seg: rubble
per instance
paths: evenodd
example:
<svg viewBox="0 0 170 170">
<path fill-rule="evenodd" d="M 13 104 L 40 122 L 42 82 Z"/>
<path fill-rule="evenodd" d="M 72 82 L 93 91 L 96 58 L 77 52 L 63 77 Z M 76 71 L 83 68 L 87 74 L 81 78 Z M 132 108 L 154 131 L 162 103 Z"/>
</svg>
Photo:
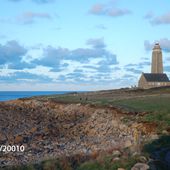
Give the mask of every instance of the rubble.
<svg viewBox="0 0 170 170">
<path fill-rule="evenodd" d="M 6 154 L 2 153 L 0 161 L 4 165 L 16 165 L 39 161 L 50 158 L 53 158 L 63 156 L 69 156 L 81 153 L 86 154 L 90 154 L 96 151 L 107 150 L 105 149 L 111 148 L 120 149 L 112 153 L 120 157 L 120 150 L 125 147 L 130 147 L 133 143 L 133 139 L 134 139 L 131 126 L 124 124 L 121 120 L 122 115 L 119 115 L 117 109 L 105 108 L 96 108 L 89 105 L 75 104 L 69 104 L 59 103 L 52 101 L 40 101 L 36 99 L 26 99 L 24 100 L 18 100 L 3 102 L 0 103 L 0 144 L 7 145 L 24 145 L 26 151 L 22 152 L 10 152 Z"/>
</svg>

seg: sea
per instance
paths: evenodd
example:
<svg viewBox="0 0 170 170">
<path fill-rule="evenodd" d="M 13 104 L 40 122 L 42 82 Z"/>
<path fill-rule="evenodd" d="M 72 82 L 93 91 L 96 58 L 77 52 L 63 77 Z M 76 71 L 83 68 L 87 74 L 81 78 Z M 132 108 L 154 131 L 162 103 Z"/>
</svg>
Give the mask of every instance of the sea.
<svg viewBox="0 0 170 170">
<path fill-rule="evenodd" d="M 36 96 L 47 95 L 61 94 L 65 94 L 74 92 L 76 91 L 0 91 L 0 101 L 5 101 L 12 100 L 20 98 L 24 98 Z"/>
</svg>

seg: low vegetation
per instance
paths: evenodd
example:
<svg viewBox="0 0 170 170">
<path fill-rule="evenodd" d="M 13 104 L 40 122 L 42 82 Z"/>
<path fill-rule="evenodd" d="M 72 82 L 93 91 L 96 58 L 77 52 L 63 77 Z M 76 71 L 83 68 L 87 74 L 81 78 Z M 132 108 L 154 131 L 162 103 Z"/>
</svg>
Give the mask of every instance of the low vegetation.
<svg viewBox="0 0 170 170">
<path fill-rule="evenodd" d="M 112 105 L 127 109 L 130 111 L 139 112 L 148 112 L 148 114 L 146 114 L 138 119 L 138 121 L 143 121 L 155 123 L 157 124 L 159 128 L 158 130 L 161 131 L 165 129 L 169 129 L 170 125 L 170 106 L 169 102 L 170 100 L 170 96 L 154 96 L 152 97 L 145 97 L 133 99 L 124 100 L 114 101 Z"/>
<path fill-rule="evenodd" d="M 30 165 L 10 167 L 6 168 L 4 166 L 3 170 L 116 170 L 121 167 L 121 168 L 125 168 L 126 170 L 130 170 L 136 162 L 140 161 L 138 160 L 139 158 L 135 156 L 135 157 L 124 158 L 120 160 L 113 160 L 113 156 L 111 154 L 107 153 L 103 154 L 105 155 L 99 155 L 95 158 L 93 157 L 89 157 L 85 159 L 84 160 L 84 156 L 80 155 L 79 154 L 79 159 L 77 156 L 70 158 L 64 158 L 49 160 L 47 160 L 37 164 L 32 164 Z"/>
</svg>

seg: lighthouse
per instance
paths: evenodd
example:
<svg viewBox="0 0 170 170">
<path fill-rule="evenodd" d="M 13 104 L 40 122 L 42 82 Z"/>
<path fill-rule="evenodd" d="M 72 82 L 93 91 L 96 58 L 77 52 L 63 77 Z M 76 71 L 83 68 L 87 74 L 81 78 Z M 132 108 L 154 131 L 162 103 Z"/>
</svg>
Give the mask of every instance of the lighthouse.
<svg viewBox="0 0 170 170">
<path fill-rule="evenodd" d="M 160 47 L 159 43 L 156 43 L 154 46 L 152 53 L 152 62 L 151 73 L 161 73 L 159 74 L 163 73 L 163 68 L 162 55 L 162 51 Z"/>
<path fill-rule="evenodd" d="M 138 82 L 138 87 L 143 89 L 147 89 L 152 88 L 163 86 L 170 86 L 170 82 L 168 76 L 163 71 L 163 63 L 162 54 L 162 50 L 159 44 L 160 43 L 155 43 L 154 48 L 153 46 L 152 56 L 151 73 L 142 73 Z"/>
</svg>

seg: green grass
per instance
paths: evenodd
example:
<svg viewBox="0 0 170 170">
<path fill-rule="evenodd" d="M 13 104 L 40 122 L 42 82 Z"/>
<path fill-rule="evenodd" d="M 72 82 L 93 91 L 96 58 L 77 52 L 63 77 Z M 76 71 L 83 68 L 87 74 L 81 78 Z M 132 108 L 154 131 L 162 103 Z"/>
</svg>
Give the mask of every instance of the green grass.
<svg viewBox="0 0 170 170">
<path fill-rule="evenodd" d="M 81 166 L 76 169 L 78 170 L 103 170 L 103 167 L 96 161 L 88 161 L 90 162 L 86 162 L 81 165 L 79 165 Z"/>
<path fill-rule="evenodd" d="M 77 169 L 78 170 L 117 170 L 119 168 L 125 168 L 126 170 L 130 170 L 133 166 L 134 164 L 138 162 L 138 160 L 136 158 L 132 157 L 127 159 L 123 159 L 116 161 L 113 162 L 111 156 L 108 156 L 103 159 L 103 162 L 96 161 L 92 161 L 86 162 L 80 165 Z"/>
<path fill-rule="evenodd" d="M 132 99 L 125 100 L 113 101 L 113 105 L 117 107 L 122 107 L 120 108 L 126 109 L 130 111 L 144 112 L 148 112 L 148 114 L 147 114 L 141 118 L 142 121 L 153 122 L 157 123 L 159 125 L 159 129 L 162 130 L 167 127 L 170 126 L 170 97 L 162 96 L 154 96 L 152 97 L 144 97 L 140 98 Z"/>
<path fill-rule="evenodd" d="M 139 98 L 137 98 L 122 100 L 113 101 L 113 105 L 131 109 L 135 111 L 146 111 L 153 112 L 157 111 L 166 112 L 170 112 L 170 97 L 163 96 L 159 96 L 147 97 L 148 96 Z"/>
</svg>

